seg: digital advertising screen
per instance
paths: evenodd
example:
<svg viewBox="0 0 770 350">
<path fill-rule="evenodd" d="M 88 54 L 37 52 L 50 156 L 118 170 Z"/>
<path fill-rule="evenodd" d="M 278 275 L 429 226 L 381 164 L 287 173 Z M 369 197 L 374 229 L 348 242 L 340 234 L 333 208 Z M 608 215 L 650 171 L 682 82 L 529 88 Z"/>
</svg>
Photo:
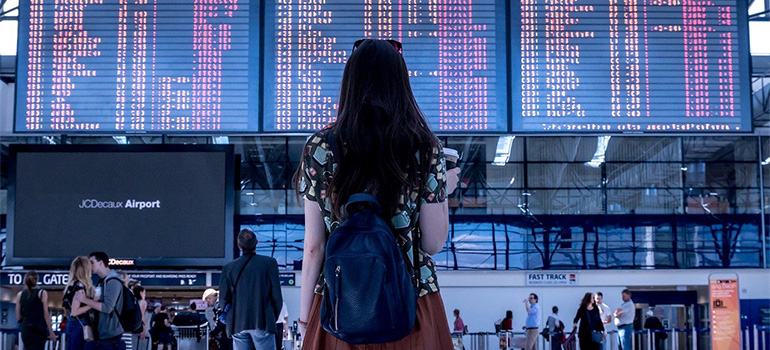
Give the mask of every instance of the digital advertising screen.
<svg viewBox="0 0 770 350">
<path fill-rule="evenodd" d="M 234 169 L 232 145 L 196 145 L 11 145 L 8 226 L 8 265 L 67 266 L 75 256 L 86 255 L 93 251 L 104 251 L 112 258 L 130 262 L 131 266 L 221 266 L 233 258 Z"/>
</svg>

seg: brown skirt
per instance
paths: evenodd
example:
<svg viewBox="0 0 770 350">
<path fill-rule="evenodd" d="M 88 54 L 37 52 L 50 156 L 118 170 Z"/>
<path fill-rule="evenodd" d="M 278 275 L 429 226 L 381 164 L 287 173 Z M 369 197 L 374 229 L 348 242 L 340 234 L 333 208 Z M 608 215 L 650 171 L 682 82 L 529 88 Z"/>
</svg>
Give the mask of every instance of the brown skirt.
<svg viewBox="0 0 770 350">
<path fill-rule="evenodd" d="M 323 330 L 320 324 L 320 312 L 322 301 L 322 296 L 317 294 L 314 297 L 309 317 L 307 331 L 302 345 L 302 350 L 412 350 L 453 350 L 453 345 L 443 303 L 440 292 L 428 294 L 418 299 L 417 308 L 417 317 L 419 324 L 419 330 L 416 326 L 409 335 L 402 339 L 388 343 L 359 345 L 349 344 L 338 339 Z"/>
</svg>

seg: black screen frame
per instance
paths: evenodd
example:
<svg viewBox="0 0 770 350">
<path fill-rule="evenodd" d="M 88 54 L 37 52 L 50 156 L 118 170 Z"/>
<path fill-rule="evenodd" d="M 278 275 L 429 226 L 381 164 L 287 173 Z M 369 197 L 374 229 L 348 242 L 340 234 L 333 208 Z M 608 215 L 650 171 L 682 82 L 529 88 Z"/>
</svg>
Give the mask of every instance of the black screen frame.
<svg viewBox="0 0 770 350">
<path fill-rule="evenodd" d="M 216 258 L 205 258 L 191 257 L 183 258 L 155 257 L 139 258 L 128 256 L 109 256 L 113 258 L 123 260 L 133 260 L 134 264 L 125 267 L 132 268 L 145 268 L 162 267 L 167 268 L 220 267 L 233 260 L 234 256 L 234 223 L 236 196 L 235 182 L 234 145 L 178 145 L 172 144 L 148 145 L 46 145 L 9 144 L 8 171 L 9 178 L 8 191 L 7 237 L 6 266 L 23 266 L 27 268 L 65 267 L 69 266 L 73 258 L 47 257 L 15 257 L 14 252 L 14 224 L 16 213 L 15 205 L 17 170 L 17 156 L 21 153 L 170 153 L 223 153 L 225 158 L 225 185 L 224 189 L 225 216 L 222 230 L 224 242 L 223 256 Z"/>
</svg>

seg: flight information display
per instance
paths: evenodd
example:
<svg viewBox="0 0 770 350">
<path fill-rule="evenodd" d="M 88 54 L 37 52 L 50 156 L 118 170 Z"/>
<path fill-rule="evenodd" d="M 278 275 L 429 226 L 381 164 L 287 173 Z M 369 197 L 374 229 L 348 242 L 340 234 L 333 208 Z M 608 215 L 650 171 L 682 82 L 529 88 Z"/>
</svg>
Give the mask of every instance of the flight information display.
<svg viewBox="0 0 770 350">
<path fill-rule="evenodd" d="M 264 132 L 307 132 L 320 129 L 335 119 L 343 69 L 355 41 L 362 38 L 394 39 L 401 42 L 414 94 L 432 129 L 437 132 L 506 132 L 508 128 L 506 101 L 506 43 L 505 0 L 266 0 L 265 19 Z"/>
<path fill-rule="evenodd" d="M 245 0 L 23 0 L 20 4 L 19 37 L 15 131 L 20 132 L 92 133 L 124 133 L 137 132 L 170 133 L 232 132 L 258 130 L 258 117 L 259 57 L 258 53 L 259 7 Z"/>
<path fill-rule="evenodd" d="M 511 10 L 513 42 L 512 67 L 512 127 L 513 131 L 558 132 L 751 132 L 751 116 L 748 37 L 745 1 L 727 0 L 518 0 Z"/>
<path fill-rule="evenodd" d="M 433 131 L 444 134 L 529 132 L 534 133 L 709 133 L 752 132 L 747 10 L 745 1 L 730 0 L 280 0 L 20 0 L 15 131 L 23 133 L 154 133 L 284 133 L 309 134 L 335 120 L 343 69 L 355 41 L 362 38 L 394 39 L 401 42 L 414 94 Z"/>
</svg>

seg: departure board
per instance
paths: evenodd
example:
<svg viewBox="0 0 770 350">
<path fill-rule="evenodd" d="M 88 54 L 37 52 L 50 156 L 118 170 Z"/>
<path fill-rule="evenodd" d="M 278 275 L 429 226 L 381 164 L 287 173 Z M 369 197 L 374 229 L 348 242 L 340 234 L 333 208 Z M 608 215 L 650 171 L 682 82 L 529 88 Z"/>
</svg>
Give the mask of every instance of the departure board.
<svg viewBox="0 0 770 350">
<path fill-rule="evenodd" d="M 15 131 L 21 132 L 90 133 L 179 133 L 239 132 L 258 129 L 259 46 L 259 6 L 245 0 L 20 0 L 16 114 Z"/>
<path fill-rule="evenodd" d="M 514 131 L 556 132 L 751 132 L 751 116 L 748 36 L 745 0 L 517 0 L 511 8 L 512 42 L 512 127 Z"/>
<path fill-rule="evenodd" d="M 343 69 L 355 41 L 362 38 L 393 39 L 403 43 L 403 56 L 406 61 L 414 94 L 432 129 L 440 133 L 506 132 L 508 128 L 506 97 L 506 5 L 504 0 L 265 0 L 265 19 L 264 132 L 307 132 L 320 129 L 335 119 Z"/>
</svg>

